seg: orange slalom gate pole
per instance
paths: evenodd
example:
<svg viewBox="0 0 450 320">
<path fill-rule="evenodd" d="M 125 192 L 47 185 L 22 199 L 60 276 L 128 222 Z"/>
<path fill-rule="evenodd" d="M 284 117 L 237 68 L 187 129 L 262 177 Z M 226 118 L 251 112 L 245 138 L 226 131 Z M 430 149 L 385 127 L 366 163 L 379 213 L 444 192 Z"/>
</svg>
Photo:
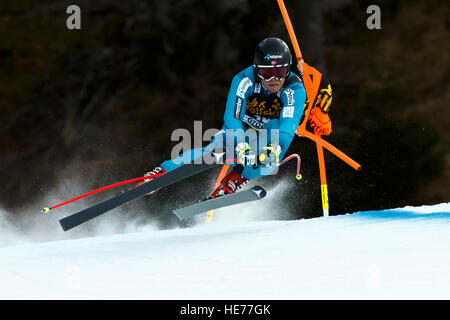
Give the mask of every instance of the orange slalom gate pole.
<svg viewBox="0 0 450 320">
<path fill-rule="evenodd" d="M 304 119 L 303 123 L 299 125 L 297 129 L 296 134 L 300 136 L 303 136 L 306 129 L 306 124 L 315 99 L 319 88 L 322 75 L 315 68 L 311 67 L 304 62 L 300 48 L 290 18 L 283 0 L 277 0 L 284 22 L 288 31 L 292 46 L 293 46 L 297 59 L 298 68 L 301 74 L 305 89 L 306 93 L 309 103 L 305 112 Z"/>
<path fill-rule="evenodd" d="M 323 216 L 328 218 L 329 214 L 328 190 L 327 184 L 326 173 L 324 156 L 323 149 L 322 145 L 316 143 L 318 158 L 320 174 L 321 188 L 322 206 L 323 212 Z"/>
<path fill-rule="evenodd" d="M 329 151 L 336 155 L 338 157 L 345 162 L 350 166 L 356 170 L 359 171 L 361 170 L 361 165 L 352 159 L 344 153 L 323 139 L 305 130 L 302 135 L 301 135 L 297 132 L 296 131 L 296 135 L 303 136 L 321 145 Z"/>
<path fill-rule="evenodd" d="M 297 131 L 300 135 L 304 135 L 306 132 L 306 124 L 319 88 L 322 75 L 315 69 L 305 64 L 306 70 L 304 70 L 304 62 L 296 36 L 291 22 L 286 8 L 284 4 L 283 0 L 277 0 L 279 6 L 293 46 L 297 59 L 298 67 L 301 74 L 309 103 L 305 115 L 304 122 L 298 127 Z M 328 217 L 329 213 L 328 192 L 324 157 L 322 145 L 316 142 L 320 174 L 323 216 Z"/>
<path fill-rule="evenodd" d="M 301 75 L 304 86 L 309 103 L 304 115 L 305 121 L 301 124 L 299 126 L 297 130 L 301 135 L 306 129 L 306 123 L 313 105 L 316 96 L 320 85 L 322 75 L 314 68 L 305 63 L 291 22 L 290 18 L 283 0 L 277 0 L 278 4 L 292 44 L 296 56 L 298 68 Z"/>
<path fill-rule="evenodd" d="M 324 140 L 306 130 L 306 124 L 319 88 L 322 75 L 315 68 L 311 67 L 304 62 L 300 48 L 293 27 L 283 0 L 277 0 L 285 24 L 289 34 L 289 36 L 297 58 L 298 68 L 301 74 L 309 103 L 305 111 L 303 123 L 298 126 L 296 133 L 299 136 L 304 136 L 312 140 L 316 143 L 320 174 L 321 186 L 322 206 L 324 218 L 329 215 L 328 189 L 326 179 L 326 173 L 323 146 L 355 169 L 360 170 L 361 166 L 342 152 Z"/>
<path fill-rule="evenodd" d="M 310 139 L 324 147 L 356 170 L 361 170 L 361 165 L 359 164 L 332 145 L 319 137 L 307 131 L 306 130 L 306 125 L 312 105 L 320 83 L 320 78 L 321 74 L 316 70 L 304 62 L 302 55 L 294 30 L 286 8 L 283 0 L 276 0 L 279 6 L 286 26 L 296 55 L 298 65 L 309 101 L 308 109 L 306 111 L 303 123 L 298 126 L 296 133 L 299 136 L 303 136 Z M 313 79 L 308 76 L 304 76 L 307 74 L 311 75 Z"/>
<path fill-rule="evenodd" d="M 297 59 L 298 64 L 300 71 L 301 74 L 303 74 L 303 70 L 302 65 L 304 62 L 300 48 L 291 22 L 286 8 L 284 4 L 283 0 L 277 0 L 279 6 L 281 11 L 282 16 L 288 31 Z"/>
</svg>

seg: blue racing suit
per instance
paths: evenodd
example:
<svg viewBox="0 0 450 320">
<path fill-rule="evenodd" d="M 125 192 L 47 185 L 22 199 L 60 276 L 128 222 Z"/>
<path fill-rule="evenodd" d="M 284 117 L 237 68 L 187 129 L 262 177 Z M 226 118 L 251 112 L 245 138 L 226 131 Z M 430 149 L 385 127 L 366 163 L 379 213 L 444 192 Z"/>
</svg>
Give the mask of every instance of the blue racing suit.
<svg viewBox="0 0 450 320">
<path fill-rule="evenodd" d="M 210 144 L 205 147 L 193 149 L 173 159 L 165 161 L 161 164 L 162 169 L 169 171 L 215 150 L 219 147 L 225 148 L 229 133 L 233 132 L 234 144 L 241 142 L 248 137 L 251 148 L 258 151 L 275 140 L 281 148 L 279 160 L 283 158 L 293 139 L 303 113 L 306 97 L 306 93 L 301 79 L 292 72 L 286 78 L 282 88 L 276 93 L 270 93 L 255 74 L 254 67 L 250 66 L 238 73 L 233 79 L 229 91 L 224 116 L 224 123 L 222 129 L 213 138 Z M 241 174 L 244 178 L 251 179 L 270 174 L 271 170 L 267 170 L 267 166 L 246 166 Z M 263 131 L 265 135 L 264 139 L 259 138 Z"/>
</svg>

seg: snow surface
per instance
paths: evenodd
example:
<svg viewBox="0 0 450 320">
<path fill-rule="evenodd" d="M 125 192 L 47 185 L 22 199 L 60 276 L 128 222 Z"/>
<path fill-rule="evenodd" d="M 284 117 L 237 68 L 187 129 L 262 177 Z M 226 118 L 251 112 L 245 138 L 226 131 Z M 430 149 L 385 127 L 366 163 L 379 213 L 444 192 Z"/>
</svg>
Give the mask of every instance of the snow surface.
<svg viewBox="0 0 450 320">
<path fill-rule="evenodd" d="M 236 220 L 259 207 L 254 205 L 218 210 L 213 224 L 202 224 L 190 229 L 157 230 L 153 228 L 141 228 L 128 233 L 99 235 L 93 237 L 42 242 L 21 240 L 15 241 L 13 231 L 1 227 L 0 248 L 0 299 L 276 299 L 450 299 L 450 202 L 437 205 L 364 212 L 331 217 L 289 221 L 276 221 L 270 220 L 254 221 L 250 218 Z"/>
</svg>

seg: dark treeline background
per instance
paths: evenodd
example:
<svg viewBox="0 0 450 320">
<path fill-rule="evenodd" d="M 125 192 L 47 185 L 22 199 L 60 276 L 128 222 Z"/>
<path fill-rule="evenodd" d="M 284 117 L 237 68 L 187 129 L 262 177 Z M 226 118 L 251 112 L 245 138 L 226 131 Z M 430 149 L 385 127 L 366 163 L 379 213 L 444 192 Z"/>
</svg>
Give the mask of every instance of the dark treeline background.
<svg viewBox="0 0 450 320">
<path fill-rule="evenodd" d="M 172 131 L 179 127 L 193 131 L 193 120 L 202 120 L 204 129 L 221 127 L 228 87 L 235 74 L 252 63 L 255 46 L 265 37 L 276 36 L 291 44 L 275 0 L 164 0 L 29 1 L 20 0 L 0 2 L 0 180 L 0 205 L 11 213 L 30 203 L 45 206 L 40 201 L 57 187 L 62 179 L 75 177 L 84 183 L 85 192 L 101 186 L 141 175 L 169 157 L 171 148 L 177 143 L 170 141 Z M 330 81 L 334 90 L 334 98 L 330 113 L 334 130 L 327 140 L 363 165 L 363 171 L 358 173 L 325 150 L 331 214 L 450 201 L 449 101 L 449 51 L 449 6 L 447 0 L 413 1 L 347 1 L 285 0 L 306 61 L 321 70 Z M 263 186 L 275 185 L 280 176 L 293 182 L 289 193 L 280 195 L 280 201 L 289 207 L 290 219 L 321 216 L 320 186 L 315 145 L 307 139 L 295 138 L 290 151 L 301 153 L 303 182 L 299 184 L 293 180 L 295 164 L 286 165 L 277 176 L 260 179 Z M 199 177 L 161 191 L 149 202 L 147 212 L 166 223 L 169 211 L 177 202 L 169 201 L 177 195 L 189 203 L 198 200 L 211 190 L 214 174 Z M 381 30 L 367 30 L 367 7 L 372 4 L 380 5 L 382 19 Z M 68 30 L 66 9 L 71 3 L 81 7 L 81 30 Z"/>
</svg>

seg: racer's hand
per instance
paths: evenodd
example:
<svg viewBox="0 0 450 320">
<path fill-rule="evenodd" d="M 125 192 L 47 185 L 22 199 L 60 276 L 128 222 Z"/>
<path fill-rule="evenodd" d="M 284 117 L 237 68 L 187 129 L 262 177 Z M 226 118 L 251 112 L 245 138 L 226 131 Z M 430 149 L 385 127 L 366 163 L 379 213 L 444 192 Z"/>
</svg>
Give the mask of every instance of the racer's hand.
<svg viewBox="0 0 450 320">
<path fill-rule="evenodd" d="M 259 164 L 268 166 L 273 167 L 279 166 L 278 165 L 279 161 L 279 157 L 281 153 L 281 148 L 279 144 L 275 142 L 271 142 L 267 147 L 264 147 L 262 153 L 261 151 L 258 158 Z"/>
<path fill-rule="evenodd" d="M 245 166 L 254 165 L 256 164 L 256 156 L 254 152 L 251 148 L 248 143 L 244 142 L 238 143 L 235 149 L 238 156 L 238 163 L 239 163 Z"/>
</svg>

